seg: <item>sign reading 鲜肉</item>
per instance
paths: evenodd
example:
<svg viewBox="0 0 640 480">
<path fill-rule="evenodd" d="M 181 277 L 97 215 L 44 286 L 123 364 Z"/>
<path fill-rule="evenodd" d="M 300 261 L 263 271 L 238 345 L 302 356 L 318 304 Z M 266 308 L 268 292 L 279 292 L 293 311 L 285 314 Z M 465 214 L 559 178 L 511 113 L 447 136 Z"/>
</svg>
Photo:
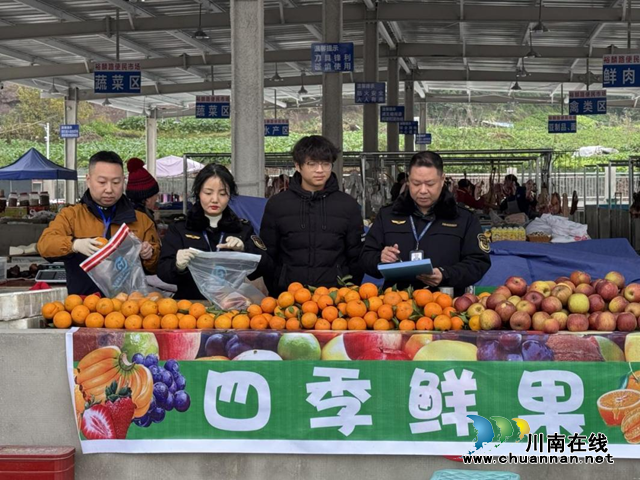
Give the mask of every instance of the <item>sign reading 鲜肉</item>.
<svg viewBox="0 0 640 480">
<path fill-rule="evenodd" d="M 289 136 L 289 119 L 264 119 L 264 136 Z"/>
<path fill-rule="evenodd" d="M 640 87 L 640 52 L 633 54 L 609 54 L 603 56 L 603 79 L 602 84 L 603 88 L 619 88 Z"/>
<path fill-rule="evenodd" d="M 99 62 L 94 65 L 94 93 L 115 94 L 140 93 L 141 89 L 141 74 L 140 63 L 136 62 Z"/>
<path fill-rule="evenodd" d="M 575 91 L 569 92 L 569 113 L 572 115 L 598 115 L 607 113 L 607 101 L 606 90 L 594 90 L 592 91 Z"/>
<path fill-rule="evenodd" d="M 399 124 L 399 134 L 410 135 L 417 135 L 418 133 L 418 122 L 416 121 L 401 121 Z"/>
<path fill-rule="evenodd" d="M 319 73 L 349 72 L 354 70 L 354 43 L 312 43 L 311 62 L 312 71 Z"/>
<path fill-rule="evenodd" d="M 230 96 L 196 96 L 196 105 L 195 110 L 196 118 L 225 119 L 230 118 Z"/>
<path fill-rule="evenodd" d="M 404 121 L 405 110 L 405 106 L 380 106 L 380 121 L 388 123 L 396 123 Z"/>
<path fill-rule="evenodd" d="M 430 145 L 432 142 L 432 135 L 431 133 L 427 133 L 421 134 L 420 133 L 416 135 L 415 143 L 419 145 Z"/>
<path fill-rule="evenodd" d="M 79 138 L 80 134 L 80 128 L 78 124 L 67 124 L 65 125 L 60 125 L 60 129 L 59 133 L 61 138 Z"/>
<path fill-rule="evenodd" d="M 575 115 L 550 115 L 548 118 L 548 133 L 552 134 L 567 133 L 576 133 L 577 129 L 577 121 Z"/>
<path fill-rule="evenodd" d="M 355 82 L 355 103 L 361 104 L 376 103 L 386 103 L 386 84 L 382 82 L 367 83 Z"/>
</svg>

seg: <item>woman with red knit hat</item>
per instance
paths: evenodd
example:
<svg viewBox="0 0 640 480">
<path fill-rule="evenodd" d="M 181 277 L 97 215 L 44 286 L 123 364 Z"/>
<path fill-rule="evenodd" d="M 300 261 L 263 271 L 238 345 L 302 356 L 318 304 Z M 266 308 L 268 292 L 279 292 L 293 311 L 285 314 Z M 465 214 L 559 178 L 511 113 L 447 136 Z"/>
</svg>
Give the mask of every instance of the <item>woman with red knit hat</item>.
<svg viewBox="0 0 640 480">
<path fill-rule="evenodd" d="M 126 196 L 131 200 L 134 205 L 135 209 L 148 215 L 155 224 L 154 212 L 159 192 L 159 186 L 157 181 L 148 171 L 144 169 L 144 163 L 141 159 L 133 157 L 127 161 L 127 169 L 129 173 L 126 190 Z"/>
</svg>

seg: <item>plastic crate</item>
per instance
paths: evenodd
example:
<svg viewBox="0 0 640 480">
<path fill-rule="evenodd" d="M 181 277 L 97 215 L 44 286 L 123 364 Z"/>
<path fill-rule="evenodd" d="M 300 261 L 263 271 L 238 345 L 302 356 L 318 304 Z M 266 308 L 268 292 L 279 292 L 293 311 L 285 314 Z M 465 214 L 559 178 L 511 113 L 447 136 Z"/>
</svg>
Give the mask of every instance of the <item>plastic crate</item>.
<svg viewBox="0 0 640 480">
<path fill-rule="evenodd" d="M 447 470 L 440 470 L 435 472 L 431 478 L 431 480 L 520 480 L 520 475 L 511 472 L 499 471 L 467 470 L 455 469 L 449 469 Z"/>
<path fill-rule="evenodd" d="M 31 480 L 74 480 L 75 447 L 29 446 L 0 446 L 0 479 Z"/>
</svg>

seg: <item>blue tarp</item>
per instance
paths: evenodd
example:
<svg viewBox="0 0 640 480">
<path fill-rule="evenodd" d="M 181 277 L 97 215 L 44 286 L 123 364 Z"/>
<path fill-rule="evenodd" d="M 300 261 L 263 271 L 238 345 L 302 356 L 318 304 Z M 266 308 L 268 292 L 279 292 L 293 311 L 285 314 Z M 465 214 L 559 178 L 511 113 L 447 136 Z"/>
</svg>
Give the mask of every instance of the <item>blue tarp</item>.
<svg viewBox="0 0 640 480">
<path fill-rule="evenodd" d="M 235 196 L 237 197 L 232 197 L 229 205 L 233 211 L 238 217 L 243 218 L 249 221 L 253 227 L 257 235 L 259 235 L 261 223 L 267 201 L 267 199 L 263 198 L 247 196 Z"/>
<path fill-rule="evenodd" d="M 34 148 L 30 148 L 25 154 L 12 164 L 0 169 L 0 180 L 30 180 L 34 179 L 41 180 L 55 179 L 64 180 L 77 180 L 77 171 L 62 167 L 52 162 Z"/>
<path fill-rule="evenodd" d="M 506 279 L 514 275 L 523 277 L 528 283 L 539 280 L 554 280 L 561 276 L 568 276 L 572 271 L 581 270 L 587 272 L 594 278 L 602 278 L 609 272 L 613 270 L 620 272 L 625 276 L 627 283 L 640 281 L 640 258 L 626 239 L 602 239 L 563 244 L 519 242 L 497 242 L 492 244 L 491 260 L 492 267 L 476 285 L 495 286 L 504 284 Z"/>
</svg>

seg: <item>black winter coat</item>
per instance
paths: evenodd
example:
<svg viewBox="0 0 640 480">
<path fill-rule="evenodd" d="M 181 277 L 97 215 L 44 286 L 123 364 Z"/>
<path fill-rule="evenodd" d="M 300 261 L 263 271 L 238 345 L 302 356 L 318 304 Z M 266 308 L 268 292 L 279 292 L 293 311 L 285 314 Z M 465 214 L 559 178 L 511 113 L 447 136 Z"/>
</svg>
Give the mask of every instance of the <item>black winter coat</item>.
<svg viewBox="0 0 640 480">
<path fill-rule="evenodd" d="M 267 202 L 261 226 L 260 234 L 267 248 L 269 256 L 276 266 L 266 279 L 270 294 L 274 296 L 286 290 L 289 284 L 296 281 L 304 285 L 332 287 L 338 285 L 338 277 L 351 275 L 354 283 L 360 283 L 364 273 L 358 261 L 362 245 L 362 238 L 364 230 L 360 207 L 352 197 L 340 191 L 336 176 L 332 173 L 323 191 L 311 192 L 302 189 L 300 173 L 295 173 L 288 190 L 273 197 Z"/>
<path fill-rule="evenodd" d="M 474 284 L 481 279 L 490 266 L 489 247 L 484 238 L 479 221 L 471 211 L 457 205 L 451 193 L 444 189 L 437 203 L 425 217 L 421 214 L 407 190 L 393 204 L 382 208 L 366 237 L 360 260 L 367 274 L 377 278 L 383 277 L 378 270 L 382 250 L 387 246 L 398 245 L 401 261 L 410 261 L 410 251 L 415 249 L 416 243 L 409 217 L 413 215 L 418 236 L 429 220 L 433 222 L 419 244 L 425 259 L 430 259 L 434 268 L 440 267 L 444 269 L 442 287 L 454 287 L 456 295 L 461 295 L 466 287 Z M 415 288 L 425 288 L 425 284 L 417 280 L 399 284 L 398 288 L 407 288 L 410 284 Z M 393 286 L 386 282 L 384 287 Z"/>
<path fill-rule="evenodd" d="M 226 208 L 223 212 L 217 228 L 212 230 L 208 219 L 199 203 L 195 203 L 188 213 L 186 220 L 178 221 L 170 226 L 163 240 L 157 271 L 158 277 L 163 281 L 170 284 L 177 285 L 176 299 L 200 300 L 204 298 L 197 286 L 188 268 L 182 272 L 178 271 L 176 264 L 176 255 L 178 250 L 193 248 L 204 251 L 216 251 L 216 247 L 220 242 L 223 232 L 225 237 L 232 236 L 239 238 L 244 244 L 244 252 L 264 256 L 255 272 L 250 275 L 250 279 L 259 278 L 263 269 L 269 263 L 261 240 L 256 236 L 252 226 L 247 220 L 238 218 L 230 208 Z M 207 238 L 203 237 L 206 232 Z"/>
</svg>

